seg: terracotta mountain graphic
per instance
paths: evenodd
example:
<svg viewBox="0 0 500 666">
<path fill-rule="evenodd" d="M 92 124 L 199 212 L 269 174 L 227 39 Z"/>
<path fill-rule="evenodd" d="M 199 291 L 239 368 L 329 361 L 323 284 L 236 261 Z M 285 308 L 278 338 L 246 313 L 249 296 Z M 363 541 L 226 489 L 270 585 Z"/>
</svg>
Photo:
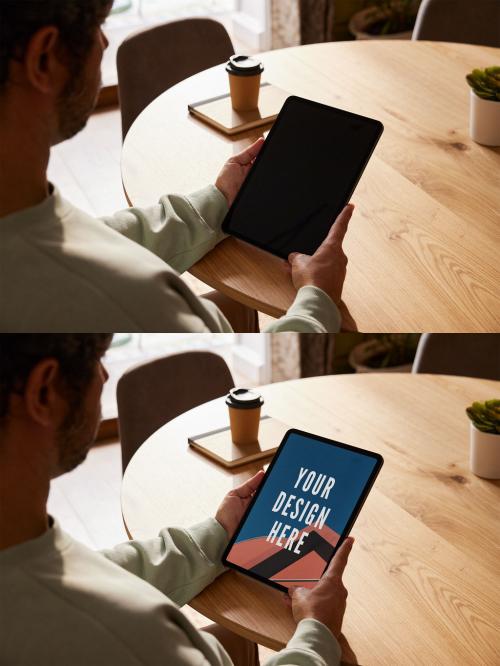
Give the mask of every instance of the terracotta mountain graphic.
<svg viewBox="0 0 500 666">
<path fill-rule="evenodd" d="M 228 558 L 231 562 L 251 571 L 257 575 L 275 580 L 286 587 L 290 585 L 313 586 L 315 581 L 308 583 L 307 578 L 320 578 L 339 538 L 339 534 L 325 525 L 321 530 L 316 530 L 306 527 L 299 534 L 297 542 L 303 532 L 309 532 L 309 537 L 304 541 L 300 555 L 278 546 L 274 543 L 267 542 L 265 537 L 259 537 L 245 540 L 234 545 Z"/>
<path fill-rule="evenodd" d="M 323 567 L 333 554 L 334 546 L 317 531 L 313 529 L 303 544 L 299 555 L 292 550 L 281 549 L 269 557 L 253 567 L 251 571 L 260 576 L 267 578 L 273 578 L 279 573 L 301 560 L 311 553 L 317 554 L 323 562 Z"/>
</svg>

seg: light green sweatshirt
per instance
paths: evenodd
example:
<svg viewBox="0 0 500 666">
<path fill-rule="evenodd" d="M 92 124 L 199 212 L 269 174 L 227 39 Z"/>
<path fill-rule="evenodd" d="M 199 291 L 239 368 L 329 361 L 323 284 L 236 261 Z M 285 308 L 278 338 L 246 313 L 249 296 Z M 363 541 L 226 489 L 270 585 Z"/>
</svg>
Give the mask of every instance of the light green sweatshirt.
<svg viewBox="0 0 500 666">
<path fill-rule="evenodd" d="M 4 666 L 228 666 L 233 662 L 213 635 L 197 630 L 179 608 L 212 582 L 223 570 L 220 559 L 227 542 L 226 532 L 215 519 L 209 519 L 189 529 L 171 528 L 162 530 L 158 538 L 143 542 L 132 541 L 99 553 L 92 551 L 65 534 L 56 523 L 40 537 L 0 552 L 0 663 Z M 301 621 L 287 647 L 266 662 L 266 666 L 337 666 L 340 658 L 340 647 L 330 631 L 320 622 L 309 619 Z"/>
<path fill-rule="evenodd" d="M 132 208 L 102 219 L 95 219 L 66 202 L 55 188 L 50 196 L 37 206 L 20 211 L 0 219 L 0 332 L 114 332 L 118 331 L 173 332 L 230 332 L 232 327 L 214 304 L 196 296 L 179 276 L 223 239 L 221 224 L 227 209 L 226 200 L 217 188 L 209 186 L 189 196 L 171 195 L 162 197 L 159 204 L 147 209 Z M 340 315 L 335 305 L 323 291 L 314 287 L 302 287 L 287 314 L 268 328 L 267 332 L 291 331 L 304 332 L 337 332 L 340 327 Z"/>
</svg>

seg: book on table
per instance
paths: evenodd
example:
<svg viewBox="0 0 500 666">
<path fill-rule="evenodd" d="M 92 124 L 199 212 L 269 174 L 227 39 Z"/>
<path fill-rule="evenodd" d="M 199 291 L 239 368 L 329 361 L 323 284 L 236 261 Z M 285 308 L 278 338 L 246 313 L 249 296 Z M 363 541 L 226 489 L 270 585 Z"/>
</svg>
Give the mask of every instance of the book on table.
<svg viewBox="0 0 500 666">
<path fill-rule="evenodd" d="M 269 83 L 261 83 L 258 108 L 248 111 L 235 111 L 232 107 L 230 93 L 187 105 L 191 114 L 226 134 L 230 135 L 271 124 L 277 117 L 285 101 L 291 94 Z"/>
<path fill-rule="evenodd" d="M 250 444 L 242 445 L 235 444 L 232 440 L 229 426 L 198 435 L 193 435 L 188 438 L 189 445 L 200 453 L 226 467 L 230 468 L 256 461 L 268 459 L 273 456 L 289 427 L 289 426 L 270 416 L 261 416 L 258 436 L 258 440 Z"/>
</svg>

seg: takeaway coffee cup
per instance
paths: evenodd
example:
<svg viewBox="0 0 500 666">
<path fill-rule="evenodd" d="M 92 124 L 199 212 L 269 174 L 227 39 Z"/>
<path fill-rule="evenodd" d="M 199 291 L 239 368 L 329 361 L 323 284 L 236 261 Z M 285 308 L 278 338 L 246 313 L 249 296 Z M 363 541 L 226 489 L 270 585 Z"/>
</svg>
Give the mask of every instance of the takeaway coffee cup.
<svg viewBox="0 0 500 666">
<path fill-rule="evenodd" d="M 229 77 L 230 90 L 232 105 L 233 109 L 237 111 L 249 111 L 257 108 L 260 89 L 260 85 L 261 75 L 264 69 L 262 64 L 258 59 L 243 55 L 236 55 L 231 57 L 226 67 Z"/>
<path fill-rule="evenodd" d="M 258 441 L 258 432 L 259 428 L 261 407 L 264 401 L 261 395 L 254 390 L 241 388 L 230 389 L 230 391 L 226 398 L 226 403 L 229 409 L 230 426 L 233 443 L 240 445 L 248 445 Z"/>
</svg>

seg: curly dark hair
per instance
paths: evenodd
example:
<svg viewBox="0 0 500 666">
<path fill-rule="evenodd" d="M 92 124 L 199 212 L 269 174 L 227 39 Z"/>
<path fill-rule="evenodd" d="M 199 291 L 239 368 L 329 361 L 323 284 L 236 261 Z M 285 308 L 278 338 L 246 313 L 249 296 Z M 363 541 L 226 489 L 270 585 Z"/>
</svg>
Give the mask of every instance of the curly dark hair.
<svg viewBox="0 0 500 666">
<path fill-rule="evenodd" d="M 112 5 L 112 0 L 0 0 L 0 93 L 6 87 L 9 75 L 9 61 L 14 60 L 22 61 L 31 37 L 44 26 L 55 26 L 59 29 L 61 44 L 72 76 L 77 76 L 85 63 L 93 42 L 95 29 L 106 17 Z"/>
<path fill-rule="evenodd" d="M 61 377 L 64 388 L 68 393 L 68 400 L 72 403 L 81 399 L 93 376 L 96 362 L 103 356 L 111 341 L 113 334 L 0 334 L 0 422 L 8 415 L 9 398 L 12 393 L 22 394 L 31 371 L 44 358 L 54 358 L 59 361 Z"/>
</svg>

